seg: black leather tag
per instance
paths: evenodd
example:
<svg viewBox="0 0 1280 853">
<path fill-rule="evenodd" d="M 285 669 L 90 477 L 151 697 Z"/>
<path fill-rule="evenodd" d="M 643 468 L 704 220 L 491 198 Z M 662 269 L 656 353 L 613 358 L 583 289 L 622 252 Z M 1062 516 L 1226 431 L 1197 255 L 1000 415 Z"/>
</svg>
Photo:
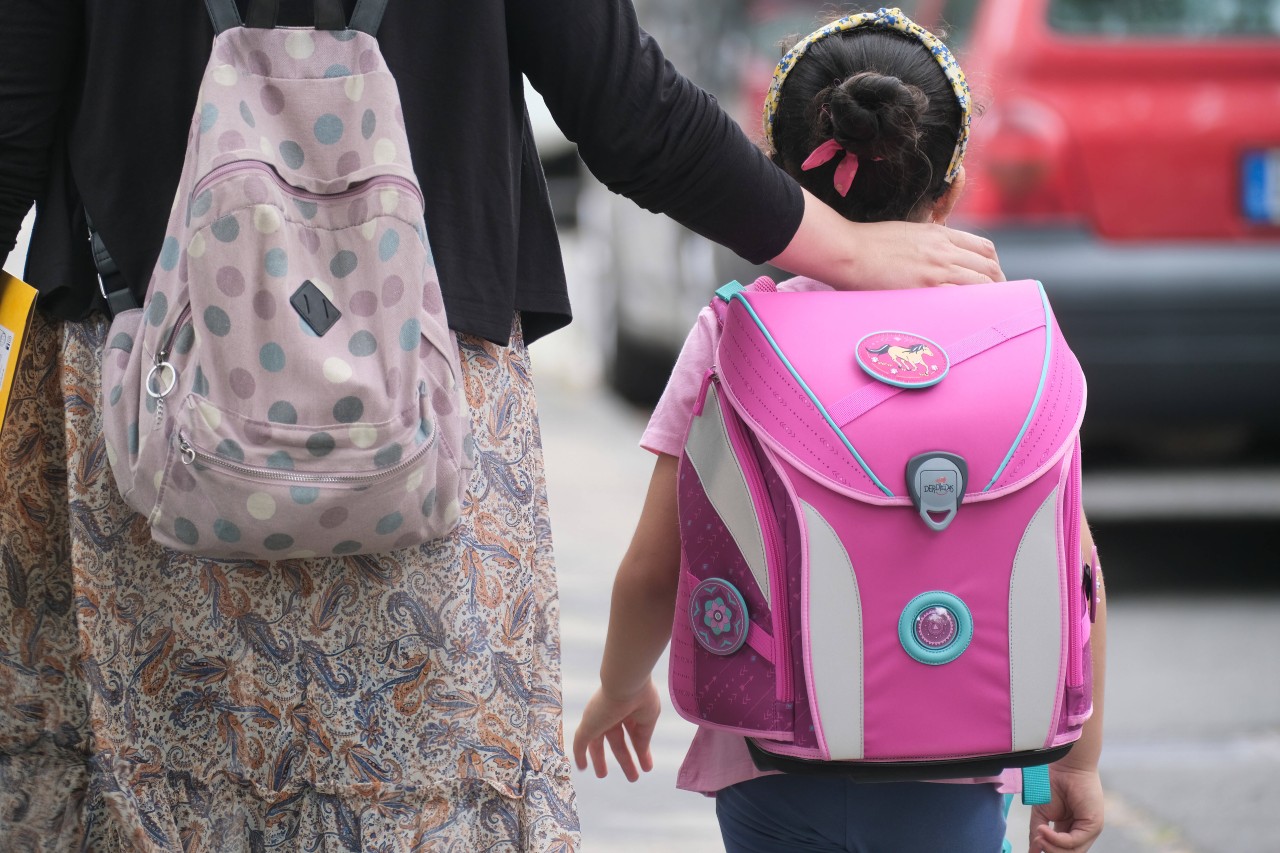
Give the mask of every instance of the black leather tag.
<svg viewBox="0 0 1280 853">
<path fill-rule="evenodd" d="M 317 335 L 323 336 L 334 324 L 341 317 L 341 313 L 310 280 L 306 280 L 290 298 L 290 304 Z"/>
</svg>

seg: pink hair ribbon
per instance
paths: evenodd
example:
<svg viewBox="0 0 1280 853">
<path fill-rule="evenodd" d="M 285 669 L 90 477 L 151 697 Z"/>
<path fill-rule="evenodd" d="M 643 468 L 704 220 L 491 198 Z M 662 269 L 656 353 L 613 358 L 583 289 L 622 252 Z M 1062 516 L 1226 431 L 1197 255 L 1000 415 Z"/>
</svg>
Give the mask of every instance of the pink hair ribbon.
<svg viewBox="0 0 1280 853">
<path fill-rule="evenodd" d="M 843 197 L 847 196 L 857 172 L 859 163 L 857 155 L 847 151 L 834 139 L 830 139 L 818 146 L 805 160 L 801 166 L 802 170 L 807 171 L 818 167 L 840 155 L 844 155 L 844 159 L 836 167 L 833 182 L 836 191 Z"/>
</svg>

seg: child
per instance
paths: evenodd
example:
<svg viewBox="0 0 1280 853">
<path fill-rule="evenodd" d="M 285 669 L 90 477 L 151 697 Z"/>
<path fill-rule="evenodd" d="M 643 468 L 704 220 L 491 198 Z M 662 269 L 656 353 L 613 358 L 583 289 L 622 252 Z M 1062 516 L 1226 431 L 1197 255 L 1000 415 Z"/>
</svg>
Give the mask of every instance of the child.
<svg viewBox="0 0 1280 853">
<path fill-rule="evenodd" d="M 943 44 L 894 9 L 838 19 L 802 40 L 779 63 L 765 106 L 766 139 L 775 162 L 847 219 L 860 221 L 908 220 L 944 223 L 962 191 L 970 105 L 964 76 Z M 856 783 L 841 777 L 767 773 L 755 769 L 741 737 L 705 728 L 698 731 L 679 775 L 679 787 L 716 796 L 722 834 L 728 851 L 832 850 L 907 851 L 996 851 L 1005 833 L 1001 792 L 1016 787 L 1017 772 L 963 784 L 913 783 Z M 586 769 L 588 754 L 599 776 L 606 775 L 605 741 L 629 780 L 652 768 L 649 744 L 661 703 L 650 673 L 670 636 L 680 561 L 676 490 L 678 457 L 701 380 L 712 361 L 719 330 L 710 308 L 701 313 L 641 442 L 658 457 L 638 528 L 617 575 L 599 689 L 588 704 L 572 745 L 579 769 Z M 1102 829 L 1102 794 L 1097 769 L 1101 740 L 1105 608 L 1100 599 L 1093 641 L 1095 660 L 1094 714 L 1070 755 L 1051 767 L 1052 804 L 1033 810 L 1029 838 L 1031 851 L 1087 851 Z M 830 289 L 802 276 L 779 284 L 781 291 Z M 1087 525 L 1081 525 L 1083 554 L 1094 549 Z"/>
</svg>

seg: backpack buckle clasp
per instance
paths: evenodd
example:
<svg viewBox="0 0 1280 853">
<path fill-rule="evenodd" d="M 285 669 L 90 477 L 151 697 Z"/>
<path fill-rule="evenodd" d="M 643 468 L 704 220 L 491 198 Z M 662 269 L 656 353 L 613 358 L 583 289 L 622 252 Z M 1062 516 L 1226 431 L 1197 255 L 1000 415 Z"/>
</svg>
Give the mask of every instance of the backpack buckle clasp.
<svg viewBox="0 0 1280 853">
<path fill-rule="evenodd" d="M 967 464 L 960 455 L 939 451 L 917 455 L 908 461 L 906 469 L 906 480 L 910 496 L 923 521 L 934 531 L 941 531 L 947 528 L 957 513 L 963 498 L 968 477 Z"/>
</svg>

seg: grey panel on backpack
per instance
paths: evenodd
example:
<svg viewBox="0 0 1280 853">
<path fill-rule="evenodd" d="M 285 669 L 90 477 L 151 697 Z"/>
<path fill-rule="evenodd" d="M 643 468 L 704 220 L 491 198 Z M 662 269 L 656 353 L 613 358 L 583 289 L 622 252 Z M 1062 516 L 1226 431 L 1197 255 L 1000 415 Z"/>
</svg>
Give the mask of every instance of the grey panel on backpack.
<svg viewBox="0 0 1280 853">
<path fill-rule="evenodd" d="M 832 527 L 814 507 L 801 501 L 806 527 L 808 546 L 808 631 L 815 719 L 832 760 L 851 760 L 864 758 L 863 630 L 859 587 L 849 555 Z"/>
<path fill-rule="evenodd" d="M 766 602 L 771 604 L 771 594 L 762 532 L 745 478 L 730 444 L 715 387 L 709 387 L 701 416 L 694 418 L 685 447 L 685 452 L 697 473 L 709 500 L 741 551 Z"/>
<path fill-rule="evenodd" d="M 1063 616 L 1059 573 L 1057 507 L 1059 492 L 1055 487 L 1033 516 L 1024 533 L 1016 554 L 1010 584 L 1009 603 L 1012 746 L 1014 750 L 1044 749 L 1054 722 L 1053 715 L 1061 674 Z"/>
</svg>

